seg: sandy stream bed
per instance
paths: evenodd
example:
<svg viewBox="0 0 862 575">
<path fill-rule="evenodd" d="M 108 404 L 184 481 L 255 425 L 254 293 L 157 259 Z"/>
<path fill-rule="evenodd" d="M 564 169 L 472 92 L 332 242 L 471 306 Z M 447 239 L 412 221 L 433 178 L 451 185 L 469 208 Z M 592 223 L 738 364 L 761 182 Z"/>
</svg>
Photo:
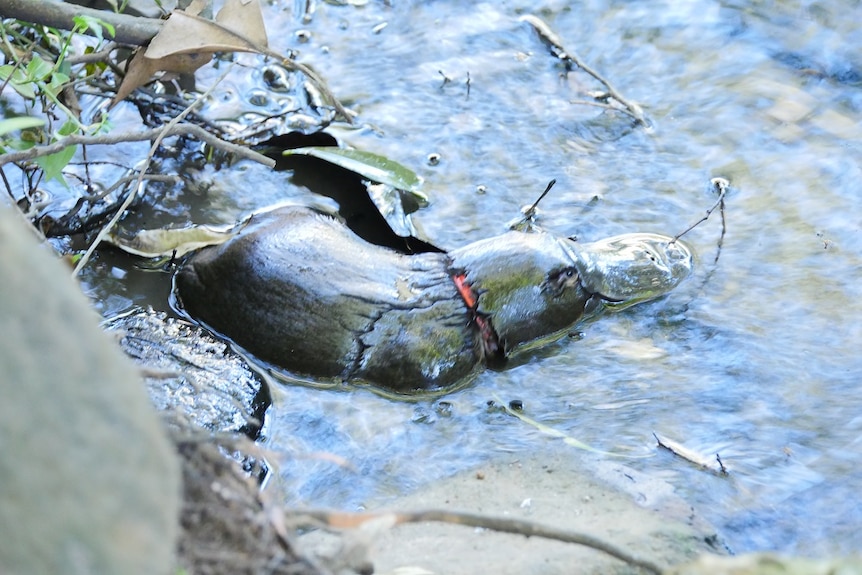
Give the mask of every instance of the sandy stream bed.
<svg viewBox="0 0 862 575">
<path fill-rule="evenodd" d="M 619 546 L 633 554 L 663 566 L 681 564 L 704 552 L 723 553 L 719 539 L 709 524 L 674 494 L 668 484 L 647 478 L 622 465 L 600 464 L 595 470 L 584 469 L 570 449 L 526 458 L 505 456 L 392 501 L 369 505 L 368 511 L 434 509 L 473 512 L 491 516 L 521 519 L 572 531 L 589 534 Z M 538 574 L 640 572 L 613 557 L 584 546 L 445 523 L 407 524 L 346 538 L 347 544 L 368 545 L 368 560 L 374 564 L 374 573 L 403 574 L 533 573 Z M 315 555 L 331 555 L 345 547 L 336 536 L 317 531 L 299 538 L 299 548 Z M 361 553 L 353 553 L 354 567 L 362 562 Z"/>
</svg>

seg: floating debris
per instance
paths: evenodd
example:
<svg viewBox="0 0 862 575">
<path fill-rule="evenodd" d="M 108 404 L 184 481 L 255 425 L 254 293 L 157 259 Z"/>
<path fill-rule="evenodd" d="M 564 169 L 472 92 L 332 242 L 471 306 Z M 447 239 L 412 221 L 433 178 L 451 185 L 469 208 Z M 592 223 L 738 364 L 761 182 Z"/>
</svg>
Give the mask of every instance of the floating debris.
<svg viewBox="0 0 862 575">
<path fill-rule="evenodd" d="M 704 469 L 712 472 L 718 475 L 728 475 L 729 471 L 721 459 L 719 454 L 716 454 L 714 460 L 679 443 L 657 434 L 653 432 L 655 438 L 659 447 L 666 449 L 675 455 L 690 462 Z"/>
</svg>

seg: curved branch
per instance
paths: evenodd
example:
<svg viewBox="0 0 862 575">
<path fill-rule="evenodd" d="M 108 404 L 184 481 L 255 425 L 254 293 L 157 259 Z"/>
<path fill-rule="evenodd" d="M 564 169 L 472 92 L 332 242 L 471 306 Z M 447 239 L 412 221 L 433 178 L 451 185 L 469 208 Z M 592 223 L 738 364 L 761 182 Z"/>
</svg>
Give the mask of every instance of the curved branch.
<svg viewBox="0 0 862 575">
<path fill-rule="evenodd" d="M 664 571 L 662 567 L 651 561 L 635 555 L 626 550 L 592 535 L 545 526 L 534 522 L 510 518 L 497 518 L 471 513 L 437 510 L 385 513 L 353 513 L 333 512 L 322 510 L 285 511 L 286 515 L 298 520 L 309 519 L 336 528 L 354 528 L 366 521 L 389 515 L 395 516 L 395 524 L 426 522 L 434 521 L 482 528 L 530 537 L 539 537 L 586 546 L 601 551 L 622 561 L 651 573 L 659 575 Z"/>
</svg>

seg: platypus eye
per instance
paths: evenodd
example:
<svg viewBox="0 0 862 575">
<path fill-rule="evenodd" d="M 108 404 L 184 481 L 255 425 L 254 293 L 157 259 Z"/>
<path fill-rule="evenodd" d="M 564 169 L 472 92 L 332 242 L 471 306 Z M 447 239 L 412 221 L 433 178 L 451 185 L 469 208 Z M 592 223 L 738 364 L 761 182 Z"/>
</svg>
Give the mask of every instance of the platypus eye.
<svg viewBox="0 0 862 575">
<path fill-rule="evenodd" d="M 556 297 L 560 295 L 568 288 L 577 286 L 579 282 L 579 275 L 576 268 L 570 267 L 553 272 L 549 274 L 546 285 Z"/>
</svg>

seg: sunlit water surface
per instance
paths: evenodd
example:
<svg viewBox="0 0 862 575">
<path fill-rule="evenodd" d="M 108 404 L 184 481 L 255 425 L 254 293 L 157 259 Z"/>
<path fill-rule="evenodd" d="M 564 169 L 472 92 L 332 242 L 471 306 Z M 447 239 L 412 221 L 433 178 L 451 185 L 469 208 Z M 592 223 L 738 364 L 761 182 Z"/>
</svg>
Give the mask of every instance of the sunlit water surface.
<svg viewBox="0 0 862 575">
<path fill-rule="evenodd" d="M 373 498 L 399 494 L 502 453 L 535 453 L 558 448 L 559 440 L 488 406 L 489 401 L 523 400 L 525 415 L 603 451 L 650 456 L 625 463 L 668 481 L 713 524 L 734 550 L 775 549 L 816 555 L 861 549 L 862 429 L 862 321 L 862 189 L 862 7 L 858 1 L 810 2 L 624 1 L 467 3 L 443 1 L 374 3 L 361 7 L 318 4 L 309 22 L 293 11 L 305 1 L 267 6 L 267 27 L 275 50 L 296 49 L 327 78 L 333 91 L 359 113 L 356 124 L 330 129 L 343 142 L 388 156 L 420 172 L 432 204 L 416 217 L 423 232 L 441 246 L 454 247 L 498 233 L 555 177 L 558 184 L 542 204 L 541 225 L 588 241 L 630 231 L 677 233 L 701 217 L 715 201 L 708 179 L 721 175 L 732 182 L 726 210 L 727 233 L 716 264 L 721 225 L 717 214 L 686 237 L 698 254 L 696 275 L 664 300 L 608 316 L 582 327 L 583 337 L 566 339 L 510 370 L 483 373 L 470 387 L 441 399 L 398 403 L 365 390 L 329 391 L 280 385 L 267 427 L 267 446 L 288 454 L 279 471 L 289 501 L 354 508 Z M 233 221 L 244 213 L 278 201 L 323 202 L 284 175 L 243 163 L 230 170 L 190 169 L 201 182 L 164 199 L 174 218 L 202 223 Z M 582 71 L 566 72 L 519 15 L 538 13 L 573 51 L 608 78 L 623 95 L 641 104 L 654 125 L 648 130 L 577 103 L 600 86 Z M 124 272 L 105 255 L 101 265 L 114 272 L 88 279 L 106 315 L 142 298 L 159 275 Z M 710 457 L 718 452 L 732 474 L 718 477 L 655 450 L 654 430 Z M 232 84 L 222 98 L 250 99 L 260 72 L 248 70 L 249 82 Z M 572 448 L 572 458 L 603 459 Z M 345 458 L 351 471 L 323 453 Z"/>
</svg>

